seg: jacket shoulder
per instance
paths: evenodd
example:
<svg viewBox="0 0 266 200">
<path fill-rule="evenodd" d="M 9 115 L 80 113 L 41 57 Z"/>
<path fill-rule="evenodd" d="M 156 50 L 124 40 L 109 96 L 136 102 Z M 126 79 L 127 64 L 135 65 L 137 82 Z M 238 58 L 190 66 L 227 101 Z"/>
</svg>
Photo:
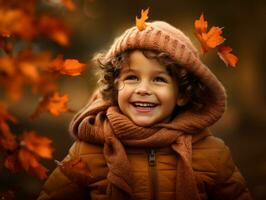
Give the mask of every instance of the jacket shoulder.
<svg viewBox="0 0 266 200">
<path fill-rule="evenodd" d="M 216 181 L 222 181 L 228 177 L 232 174 L 235 168 L 235 165 L 233 160 L 231 154 L 230 150 L 223 140 L 219 138 L 212 135 L 210 135 L 193 144 L 193 157 L 192 155 L 193 160 L 193 164 L 195 167 L 196 171 L 207 171 L 214 174 L 212 175 L 214 176 Z"/>
<path fill-rule="evenodd" d="M 74 157 L 86 155 L 93 154 L 103 154 L 103 150 L 102 145 L 93 144 L 85 142 L 80 140 L 76 140 L 70 148 L 69 151 L 70 156 Z"/>
</svg>

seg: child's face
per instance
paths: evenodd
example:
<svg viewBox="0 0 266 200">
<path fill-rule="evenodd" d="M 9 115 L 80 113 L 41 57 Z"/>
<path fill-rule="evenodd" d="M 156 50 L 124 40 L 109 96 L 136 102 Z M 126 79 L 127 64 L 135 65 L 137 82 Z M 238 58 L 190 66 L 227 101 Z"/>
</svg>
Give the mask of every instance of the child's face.
<svg viewBox="0 0 266 200">
<path fill-rule="evenodd" d="M 136 50 L 129 54 L 129 66 L 123 66 L 119 75 L 118 90 L 118 103 L 120 110 L 136 124 L 136 125 L 144 127 L 154 125 L 155 123 L 168 121 L 176 105 L 178 98 L 178 89 L 176 81 L 170 76 L 165 66 L 161 65 L 154 59 L 149 59 L 144 56 L 141 51 Z"/>
</svg>

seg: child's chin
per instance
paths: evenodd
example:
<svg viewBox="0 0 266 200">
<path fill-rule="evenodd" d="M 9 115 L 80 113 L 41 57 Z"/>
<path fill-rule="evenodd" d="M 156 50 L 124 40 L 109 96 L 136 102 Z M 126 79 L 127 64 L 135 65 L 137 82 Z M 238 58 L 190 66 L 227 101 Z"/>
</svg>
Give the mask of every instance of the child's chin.
<svg viewBox="0 0 266 200">
<path fill-rule="evenodd" d="M 148 127 L 152 126 L 155 122 L 154 122 L 150 120 L 132 120 L 137 126 L 144 127 Z"/>
</svg>

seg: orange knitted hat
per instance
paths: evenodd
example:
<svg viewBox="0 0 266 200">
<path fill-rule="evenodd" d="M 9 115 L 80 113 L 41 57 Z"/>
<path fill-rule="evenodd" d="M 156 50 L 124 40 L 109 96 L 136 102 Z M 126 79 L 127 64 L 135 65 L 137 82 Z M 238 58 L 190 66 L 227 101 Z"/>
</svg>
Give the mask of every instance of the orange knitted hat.
<svg viewBox="0 0 266 200">
<path fill-rule="evenodd" d="M 141 31 L 135 26 L 128 29 L 120 36 L 116 39 L 108 51 L 105 56 L 106 61 L 109 61 L 116 56 L 129 49 L 149 49 L 167 53 L 174 61 L 196 76 L 209 89 L 209 95 L 208 105 L 205 109 L 205 113 L 200 113 L 204 116 L 209 115 L 207 126 L 211 125 L 217 121 L 221 117 L 225 110 L 226 104 L 226 93 L 224 88 L 220 82 L 212 72 L 204 65 L 200 59 L 199 54 L 197 50 L 190 40 L 183 32 L 171 25 L 165 22 L 161 21 L 155 21 L 150 23 L 146 23 L 147 27 L 142 31 Z"/>
</svg>

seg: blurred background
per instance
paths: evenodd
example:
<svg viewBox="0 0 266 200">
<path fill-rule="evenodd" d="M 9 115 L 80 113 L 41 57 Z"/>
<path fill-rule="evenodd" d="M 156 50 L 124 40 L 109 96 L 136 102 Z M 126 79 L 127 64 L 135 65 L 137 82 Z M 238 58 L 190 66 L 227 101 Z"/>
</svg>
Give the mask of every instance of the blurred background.
<svg viewBox="0 0 266 200">
<path fill-rule="evenodd" d="M 202 56 L 203 62 L 214 72 L 224 85 L 228 94 L 228 106 L 223 118 L 211 128 L 214 135 L 221 137 L 230 148 L 235 162 L 246 179 L 251 192 L 255 199 L 261 200 L 266 199 L 266 106 L 265 102 L 266 96 L 265 86 L 266 44 L 266 1 L 238 0 L 225 0 L 221 1 L 205 0 L 166 0 L 162 1 L 142 0 L 74 0 L 77 9 L 70 11 L 59 4 L 61 0 L 41 0 L 36 3 L 36 12 L 44 12 L 60 17 L 71 28 L 69 45 L 63 47 L 52 42 L 41 38 L 32 41 L 33 49 L 43 49 L 62 54 L 67 58 L 74 58 L 84 63 L 88 64 L 88 68 L 78 77 L 62 76 L 58 81 L 61 94 L 68 94 L 69 98 L 68 107 L 77 112 L 87 101 L 96 85 L 96 80 L 91 59 L 96 52 L 101 51 L 109 47 L 115 38 L 125 29 L 135 24 L 135 16 L 139 14 L 141 9 L 151 8 L 148 21 L 159 20 L 164 20 L 184 31 L 192 40 L 195 45 L 200 49 L 200 45 L 194 35 L 194 21 L 203 13 L 210 26 L 217 26 L 224 27 L 223 35 L 226 39 L 225 44 L 230 45 L 240 60 L 236 68 L 229 68 L 217 57 L 216 50 L 212 50 L 207 54 Z M 38 103 L 40 96 L 32 93 L 30 89 L 25 88 L 21 100 L 13 102 L 8 100 L 1 86 L 0 97 L 8 102 L 10 112 L 20 121 L 11 127 L 13 132 L 17 135 L 25 130 L 33 130 L 52 139 L 54 151 L 52 160 L 40 161 L 52 172 L 56 165 L 53 159 L 62 160 L 66 154 L 73 141 L 68 132 L 68 125 L 74 113 L 64 113 L 56 117 L 44 112 L 35 120 L 29 120 L 29 116 L 33 113 Z M 16 191 L 17 199 L 36 199 L 44 182 L 23 173 L 15 175 L 11 174 L 1 166 L 0 183 L 0 191 L 11 189 Z"/>
</svg>

